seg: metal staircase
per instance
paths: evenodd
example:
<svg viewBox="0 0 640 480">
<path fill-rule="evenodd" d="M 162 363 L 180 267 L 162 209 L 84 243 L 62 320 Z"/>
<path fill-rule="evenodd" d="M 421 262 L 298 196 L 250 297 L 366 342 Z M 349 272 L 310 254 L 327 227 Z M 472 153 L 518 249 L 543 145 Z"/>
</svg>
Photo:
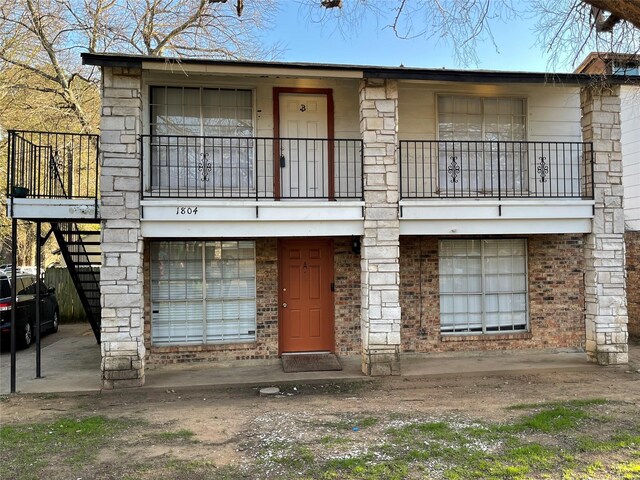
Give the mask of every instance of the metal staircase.
<svg viewBox="0 0 640 480">
<path fill-rule="evenodd" d="M 7 178 L 7 193 L 11 200 L 10 216 L 14 216 L 14 204 L 22 199 L 36 201 L 42 212 L 34 221 L 50 223 L 65 262 L 97 341 L 100 342 L 100 322 L 101 316 L 99 274 L 97 268 L 101 262 L 99 248 L 86 248 L 99 246 L 99 231 L 83 229 L 79 223 L 98 222 L 99 136 L 91 134 L 17 131 L 8 131 L 9 174 Z M 95 217 L 79 219 L 71 216 L 62 218 L 47 213 L 50 209 L 45 207 L 54 203 L 62 204 L 66 201 L 74 201 L 73 206 L 94 206 Z"/>
<path fill-rule="evenodd" d="M 98 267 L 101 262 L 101 251 L 90 251 L 85 247 L 100 245 L 99 238 L 100 231 L 90 230 L 81 230 L 77 224 L 70 223 L 51 223 L 52 229 L 82 304 L 97 341 L 100 342 L 100 326 L 101 315 L 99 275 L 94 267 Z M 94 240 L 97 235 L 98 240 Z"/>
</svg>

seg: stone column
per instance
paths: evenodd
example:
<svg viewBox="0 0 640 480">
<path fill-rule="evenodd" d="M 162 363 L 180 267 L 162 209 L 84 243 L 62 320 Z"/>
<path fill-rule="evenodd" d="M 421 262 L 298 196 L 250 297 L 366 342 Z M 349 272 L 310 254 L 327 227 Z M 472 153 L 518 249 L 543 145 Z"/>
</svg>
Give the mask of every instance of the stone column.
<svg viewBox="0 0 640 480">
<path fill-rule="evenodd" d="M 623 200 L 619 86 L 600 85 L 581 88 L 582 129 L 584 142 L 593 142 L 594 182 L 595 206 L 592 233 L 587 236 L 585 244 L 585 295 L 586 349 L 590 360 L 602 365 L 623 364 L 628 362 L 627 310 L 626 305 L 624 223 Z"/>
<path fill-rule="evenodd" d="M 368 375 L 398 375 L 400 371 L 399 351 L 400 347 L 399 255 L 398 180 L 397 145 L 398 97 L 397 80 L 364 79 L 360 86 L 360 117 L 361 131 L 364 144 L 363 184 L 365 205 L 364 214 L 364 236 L 362 240 L 361 259 L 361 322 L 363 357 L 362 364 L 363 372 Z"/>
<path fill-rule="evenodd" d="M 145 350 L 143 338 L 143 245 L 140 226 L 141 166 L 138 136 L 141 132 L 142 105 L 141 90 L 141 69 L 104 67 L 103 72 L 101 133 L 102 168 L 100 181 L 101 195 L 100 204 L 102 263 L 100 280 L 102 313 L 101 326 L 102 376 L 103 388 L 115 388 L 139 386 L 144 385 L 144 364 Z"/>
</svg>

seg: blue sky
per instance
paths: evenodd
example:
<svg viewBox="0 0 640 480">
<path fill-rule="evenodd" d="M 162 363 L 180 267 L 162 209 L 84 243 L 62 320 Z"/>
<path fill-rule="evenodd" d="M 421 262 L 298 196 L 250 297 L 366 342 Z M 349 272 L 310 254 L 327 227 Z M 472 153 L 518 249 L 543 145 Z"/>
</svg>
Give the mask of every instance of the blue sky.
<svg viewBox="0 0 640 480">
<path fill-rule="evenodd" d="M 315 62 L 396 66 L 402 64 L 407 67 L 448 68 L 475 68 L 495 70 L 543 71 L 548 69 L 547 60 L 540 46 L 535 45 L 536 37 L 533 31 L 534 24 L 533 20 L 518 19 L 506 23 L 498 22 L 492 27 L 498 51 L 490 41 L 486 41 L 479 45 L 477 51 L 480 64 L 467 66 L 456 64 L 450 47 L 444 43 L 422 37 L 410 40 L 398 39 L 389 28 L 384 28 L 384 24 L 378 25 L 372 19 L 346 38 L 332 26 L 311 22 L 304 11 L 292 0 L 283 0 L 275 28 L 268 35 L 269 40 L 280 41 L 286 49 L 278 59 L 284 61 Z M 565 67 L 563 71 L 571 71 L 571 67 Z"/>
</svg>

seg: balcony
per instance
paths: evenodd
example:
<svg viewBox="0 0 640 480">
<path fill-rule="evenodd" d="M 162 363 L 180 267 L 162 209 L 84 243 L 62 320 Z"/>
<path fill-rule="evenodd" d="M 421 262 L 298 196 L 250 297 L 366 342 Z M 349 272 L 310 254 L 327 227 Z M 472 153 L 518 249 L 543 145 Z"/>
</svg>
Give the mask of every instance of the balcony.
<svg viewBox="0 0 640 480">
<path fill-rule="evenodd" d="M 593 206 L 593 163 L 591 143 L 573 142 L 433 141 L 401 141 L 399 156 L 400 184 L 401 234 L 508 234 L 531 233 L 586 233 L 590 231 Z"/>
<path fill-rule="evenodd" d="M 179 136 L 172 135 L 143 135 L 141 139 L 145 185 L 143 189 L 143 199 L 211 199 L 256 200 L 362 200 L 362 141 L 358 139 L 321 139 L 299 138 Z"/>
<path fill-rule="evenodd" d="M 8 131 L 7 145 L 8 149 L 7 206 L 9 216 L 24 219 L 57 219 L 98 220 L 98 183 L 100 175 L 99 156 L 99 135 L 55 132 L 18 131 Z"/>
<path fill-rule="evenodd" d="M 265 236 L 360 235 L 362 231 L 363 180 L 362 175 L 362 141 L 358 139 L 338 139 L 143 135 L 140 140 L 143 170 L 142 187 L 142 234 L 149 237 L 180 236 L 202 237 L 215 236 Z"/>
<path fill-rule="evenodd" d="M 400 141 L 400 158 L 401 198 L 409 199 L 430 198 L 516 199 L 531 198 L 568 198 L 593 199 L 593 177 L 592 144 L 579 142 L 519 142 L 475 141 Z"/>
</svg>

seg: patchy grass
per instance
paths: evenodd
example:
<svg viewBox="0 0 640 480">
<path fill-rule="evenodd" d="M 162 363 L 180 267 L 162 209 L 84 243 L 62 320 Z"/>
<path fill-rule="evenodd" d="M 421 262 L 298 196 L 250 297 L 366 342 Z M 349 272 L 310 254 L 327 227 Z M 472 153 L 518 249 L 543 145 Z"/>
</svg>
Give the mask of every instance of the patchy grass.
<svg viewBox="0 0 640 480">
<path fill-rule="evenodd" d="M 378 419 L 372 416 L 358 417 L 357 416 L 349 419 L 345 419 L 333 422 L 329 421 L 325 422 L 320 422 L 319 425 L 329 428 L 340 430 L 356 430 L 365 429 L 373 426 L 378 423 Z"/>
<path fill-rule="evenodd" d="M 51 463 L 55 457 L 64 464 L 74 466 L 90 464 L 95 458 L 100 447 L 108 445 L 111 439 L 131 427 L 132 422 L 121 420 L 108 419 L 102 416 L 93 416 L 80 419 L 68 418 L 61 418 L 53 422 L 6 426 L 0 427 L 0 478 L 40 478 L 39 471 Z"/>
<path fill-rule="evenodd" d="M 314 461 L 314 456 L 309 447 L 296 445 L 283 451 L 281 455 L 274 458 L 275 462 L 283 466 L 296 469 L 312 464 Z"/>
<path fill-rule="evenodd" d="M 634 455 L 640 448 L 638 433 L 626 418 L 604 417 L 597 407 L 606 404 L 601 399 L 513 406 L 509 410 L 522 412 L 520 416 L 508 422 L 495 423 L 444 418 L 420 420 L 397 417 L 361 416 L 345 413 L 340 420 L 328 422 L 310 422 L 305 419 L 299 419 L 308 428 L 307 435 L 312 439 L 307 441 L 300 457 L 304 461 L 292 462 L 295 452 L 290 445 L 282 449 L 287 455 L 279 455 L 272 446 L 271 455 L 275 460 L 269 460 L 269 455 L 261 457 L 267 472 L 273 463 L 278 464 L 277 478 L 303 478 L 325 480 L 342 479 L 346 480 L 424 478 L 455 480 L 479 479 L 494 480 L 523 480 L 533 478 L 563 478 L 567 480 L 583 480 L 596 477 L 602 472 L 603 478 L 635 478 L 638 460 Z M 267 478 L 254 469 L 249 476 L 253 478 Z M 350 431 L 354 425 L 362 425 L 365 431 Z M 323 431 L 321 435 L 313 436 L 313 430 Z M 602 431 L 611 433 L 603 437 Z"/>
<path fill-rule="evenodd" d="M 173 424 L 154 425 L 131 419 L 111 419 L 100 416 L 63 417 L 56 421 L 7 426 L 0 429 L 0 478 L 32 479 L 87 478 L 142 480 L 224 480 L 290 478 L 310 480 L 394 480 L 423 478 L 437 480 L 522 480 L 540 478 L 569 480 L 614 479 L 640 479 L 640 421 L 633 409 L 621 403 L 609 403 L 596 399 L 510 406 L 508 420 L 495 422 L 458 416 L 411 416 L 392 411 L 380 413 L 346 412 L 318 417 L 308 411 L 299 413 L 277 410 L 253 419 L 238 438 L 242 461 L 226 466 L 217 466 L 207 458 L 220 445 L 197 441 L 193 432 Z M 151 444 L 159 447 L 148 456 L 138 454 Z"/>
<path fill-rule="evenodd" d="M 344 445 L 350 443 L 350 440 L 346 438 L 330 435 L 325 435 L 320 438 L 320 444 L 326 446 L 331 446 Z"/>
<path fill-rule="evenodd" d="M 193 437 L 196 435 L 191 431 L 186 429 L 182 429 L 177 431 L 167 431 L 151 434 L 151 437 L 159 441 L 168 443 L 183 442 L 196 443 L 199 441 Z"/>
<path fill-rule="evenodd" d="M 397 461 L 392 461 L 372 462 L 369 455 L 360 457 L 329 461 L 324 467 L 324 471 L 320 477 L 323 480 L 343 479 L 346 480 L 399 480 L 405 478 L 409 470 L 408 466 L 405 462 Z"/>
<path fill-rule="evenodd" d="M 596 398 L 594 399 L 581 399 L 564 401 L 554 402 L 532 403 L 517 404 L 507 407 L 507 410 L 524 410 L 545 409 L 558 407 L 575 408 L 581 408 L 610 403 L 606 399 Z"/>
</svg>

